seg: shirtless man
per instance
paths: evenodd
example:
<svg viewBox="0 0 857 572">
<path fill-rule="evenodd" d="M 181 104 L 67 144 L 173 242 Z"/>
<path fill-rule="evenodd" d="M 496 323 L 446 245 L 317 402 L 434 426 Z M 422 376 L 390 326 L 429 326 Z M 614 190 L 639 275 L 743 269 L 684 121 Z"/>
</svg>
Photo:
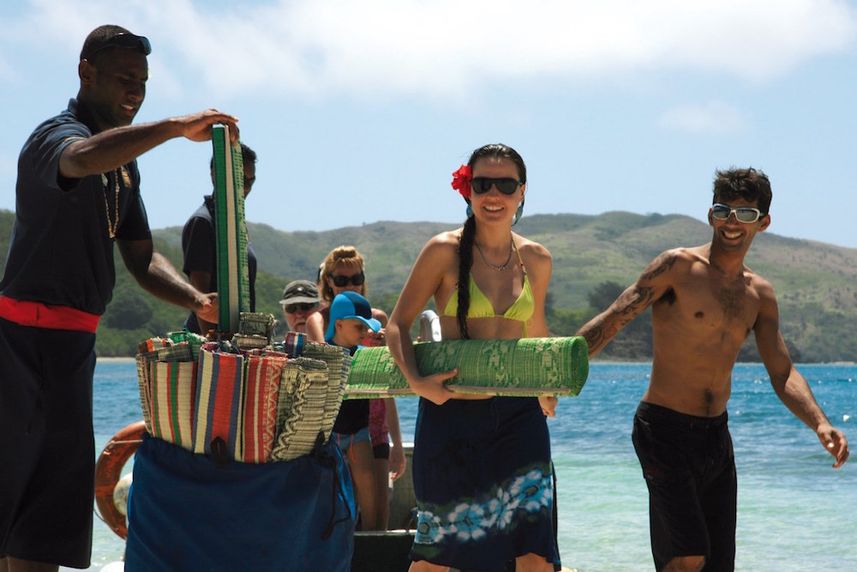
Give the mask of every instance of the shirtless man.
<svg viewBox="0 0 857 572">
<path fill-rule="evenodd" d="M 707 215 L 714 232 L 710 243 L 701 246 L 668 250 L 653 260 L 638 279 L 618 297 L 610 307 L 583 326 L 578 333 L 588 340 L 590 357 L 596 355 L 628 323 L 652 304 L 653 311 L 654 354 L 651 378 L 634 418 L 633 441 L 649 491 L 651 547 L 657 571 L 734 570 L 736 507 L 736 473 L 726 411 L 731 389 L 731 375 L 739 350 L 751 330 L 777 396 L 801 420 L 815 431 L 821 443 L 834 458 L 833 468 L 841 467 L 850 455 L 845 434 L 831 426 L 802 375 L 795 369 L 780 332 L 777 299 L 770 283 L 744 265 L 744 258 L 756 234 L 767 229 L 771 221 L 768 211 L 772 195 L 766 174 L 751 168 L 716 172 L 713 203 Z"/>
</svg>

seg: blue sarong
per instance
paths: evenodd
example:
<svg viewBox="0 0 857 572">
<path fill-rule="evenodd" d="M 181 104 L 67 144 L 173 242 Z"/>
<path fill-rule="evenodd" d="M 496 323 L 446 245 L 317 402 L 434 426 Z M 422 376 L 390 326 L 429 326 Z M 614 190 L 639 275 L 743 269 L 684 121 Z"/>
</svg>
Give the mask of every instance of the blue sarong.
<svg viewBox="0 0 857 572">
<path fill-rule="evenodd" d="M 204 571 L 265 570 L 319 570 L 348 572 L 352 558 L 355 511 L 353 490 L 348 470 L 336 445 L 332 443 L 317 446 L 313 453 L 288 462 L 249 464 L 234 462 L 219 464 L 209 457 L 193 454 L 177 446 L 146 435 L 136 454 L 129 505 L 129 530 L 126 548 L 125 570 L 129 572 L 159 570 Z"/>
<path fill-rule="evenodd" d="M 532 397 L 496 397 L 488 400 L 450 400 L 439 406 L 421 397 L 416 425 L 413 464 L 413 479 L 418 508 L 418 521 L 410 558 L 470 571 L 496 572 L 514 568 L 514 558 L 531 553 L 539 555 L 559 569 L 560 560 L 556 538 L 556 507 L 554 497 L 554 480 L 547 423 L 537 400 Z"/>
</svg>

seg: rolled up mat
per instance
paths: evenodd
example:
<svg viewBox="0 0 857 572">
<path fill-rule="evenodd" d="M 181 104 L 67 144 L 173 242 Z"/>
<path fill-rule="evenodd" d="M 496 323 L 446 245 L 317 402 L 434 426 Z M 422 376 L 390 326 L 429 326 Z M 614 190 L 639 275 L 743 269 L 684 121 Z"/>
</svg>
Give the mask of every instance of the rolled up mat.
<svg viewBox="0 0 857 572">
<path fill-rule="evenodd" d="M 513 340 L 453 340 L 415 344 L 414 348 L 418 369 L 423 376 L 459 368 L 459 373 L 446 384 L 451 390 L 459 392 L 506 396 L 578 395 L 588 376 L 588 347 L 584 337 L 528 338 Z M 354 355 L 345 391 L 345 399 L 352 399 L 414 395 L 408 384 L 386 347 L 360 348 Z"/>
<path fill-rule="evenodd" d="M 242 446 L 243 416 L 242 399 L 244 391 L 244 355 L 208 350 L 207 343 L 200 352 L 195 400 L 196 413 L 194 417 L 193 432 L 194 453 L 210 455 L 214 454 L 221 462 L 230 459 L 241 461 L 243 457 Z"/>
<path fill-rule="evenodd" d="M 244 394 L 243 445 L 243 461 L 249 463 L 263 463 L 269 461 L 276 436 L 277 422 L 277 409 L 282 372 L 287 360 L 286 355 L 274 352 L 260 353 L 249 352 L 247 359 Z"/>
<path fill-rule="evenodd" d="M 283 371 L 278 408 L 278 424 L 282 421 L 270 458 L 275 461 L 288 461 L 309 453 L 313 448 L 324 424 L 325 408 L 328 389 L 328 366 L 324 361 L 301 357 L 287 361 Z"/>
<path fill-rule="evenodd" d="M 151 435 L 180 446 L 189 451 L 193 450 L 192 434 L 197 366 L 196 362 L 185 361 L 158 362 L 149 367 L 151 399 L 150 410 L 152 430 Z"/>
<path fill-rule="evenodd" d="M 217 287 L 219 308 L 218 331 L 234 333 L 239 331 L 240 313 L 249 311 L 249 276 L 247 260 L 247 235 L 244 214 L 243 162 L 240 145 L 229 141 L 229 127 L 224 125 L 214 125 L 212 129 L 212 136 L 214 167 L 214 191 L 215 233 L 217 265 Z"/>
<path fill-rule="evenodd" d="M 348 350 L 334 345 L 306 342 L 304 346 L 303 356 L 324 361 L 328 367 L 328 389 L 324 420 L 322 428 L 325 440 L 329 438 L 340 408 L 344 394 L 346 382 L 349 375 L 352 359 Z"/>
</svg>

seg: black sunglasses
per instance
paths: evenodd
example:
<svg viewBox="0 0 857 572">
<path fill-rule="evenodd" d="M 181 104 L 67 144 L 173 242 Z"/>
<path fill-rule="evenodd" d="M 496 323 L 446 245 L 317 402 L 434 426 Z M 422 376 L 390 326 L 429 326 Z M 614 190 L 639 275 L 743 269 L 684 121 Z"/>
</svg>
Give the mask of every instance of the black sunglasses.
<svg viewBox="0 0 857 572">
<path fill-rule="evenodd" d="M 502 178 L 474 177 L 471 182 L 473 192 L 477 194 L 483 194 L 489 192 L 492 186 L 496 186 L 499 191 L 506 195 L 510 195 L 514 193 L 522 183 L 514 178 Z"/>
<path fill-rule="evenodd" d="M 148 38 L 129 33 L 120 33 L 101 42 L 93 43 L 88 52 L 82 55 L 81 59 L 88 59 L 97 53 L 103 50 L 111 47 L 126 48 L 133 48 L 138 50 L 144 55 L 148 56 L 151 52 L 151 45 Z"/>
<path fill-rule="evenodd" d="M 295 313 L 299 311 L 307 312 L 319 305 L 316 303 L 295 303 L 284 305 L 285 313 Z"/>
<path fill-rule="evenodd" d="M 365 276 L 363 272 L 350 276 L 336 275 L 331 274 L 330 277 L 336 287 L 346 287 L 349 283 L 355 286 L 359 286 L 365 283 Z"/>
</svg>

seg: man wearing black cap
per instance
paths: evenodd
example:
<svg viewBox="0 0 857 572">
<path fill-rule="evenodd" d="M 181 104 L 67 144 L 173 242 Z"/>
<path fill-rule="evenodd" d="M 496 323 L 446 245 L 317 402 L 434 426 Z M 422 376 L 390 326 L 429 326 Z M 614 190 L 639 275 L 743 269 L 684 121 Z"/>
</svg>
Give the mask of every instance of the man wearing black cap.
<svg viewBox="0 0 857 572">
<path fill-rule="evenodd" d="M 307 317 L 319 309 L 320 303 L 317 285 L 308 280 L 296 280 L 286 284 L 280 304 L 283 308 L 284 315 L 289 331 L 307 333 L 308 326 Z M 323 333 L 320 322 L 314 325 L 319 329 L 315 337 L 310 336 L 310 339 L 323 339 Z"/>
<path fill-rule="evenodd" d="M 236 118 L 213 110 L 132 126 L 132 122 L 145 98 L 150 41 L 116 25 L 93 29 L 83 44 L 78 67 L 80 90 L 66 110 L 38 126 L 23 147 L 19 158 L 16 191 L 16 217 L 4 275 L 0 284 L 0 571 L 57 570 L 59 565 L 86 569 L 90 563 L 92 528 L 94 446 L 91 410 L 95 336 L 99 318 L 110 301 L 115 280 L 113 245 L 117 243 L 124 262 L 140 285 L 155 296 L 216 319 L 216 295 L 204 293 L 188 284 L 165 258 L 155 252 L 140 191 L 136 157 L 172 138 L 183 137 L 193 141 L 208 141 L 213 123 L 224 123 L 235 128 Z"/>
</svg>

